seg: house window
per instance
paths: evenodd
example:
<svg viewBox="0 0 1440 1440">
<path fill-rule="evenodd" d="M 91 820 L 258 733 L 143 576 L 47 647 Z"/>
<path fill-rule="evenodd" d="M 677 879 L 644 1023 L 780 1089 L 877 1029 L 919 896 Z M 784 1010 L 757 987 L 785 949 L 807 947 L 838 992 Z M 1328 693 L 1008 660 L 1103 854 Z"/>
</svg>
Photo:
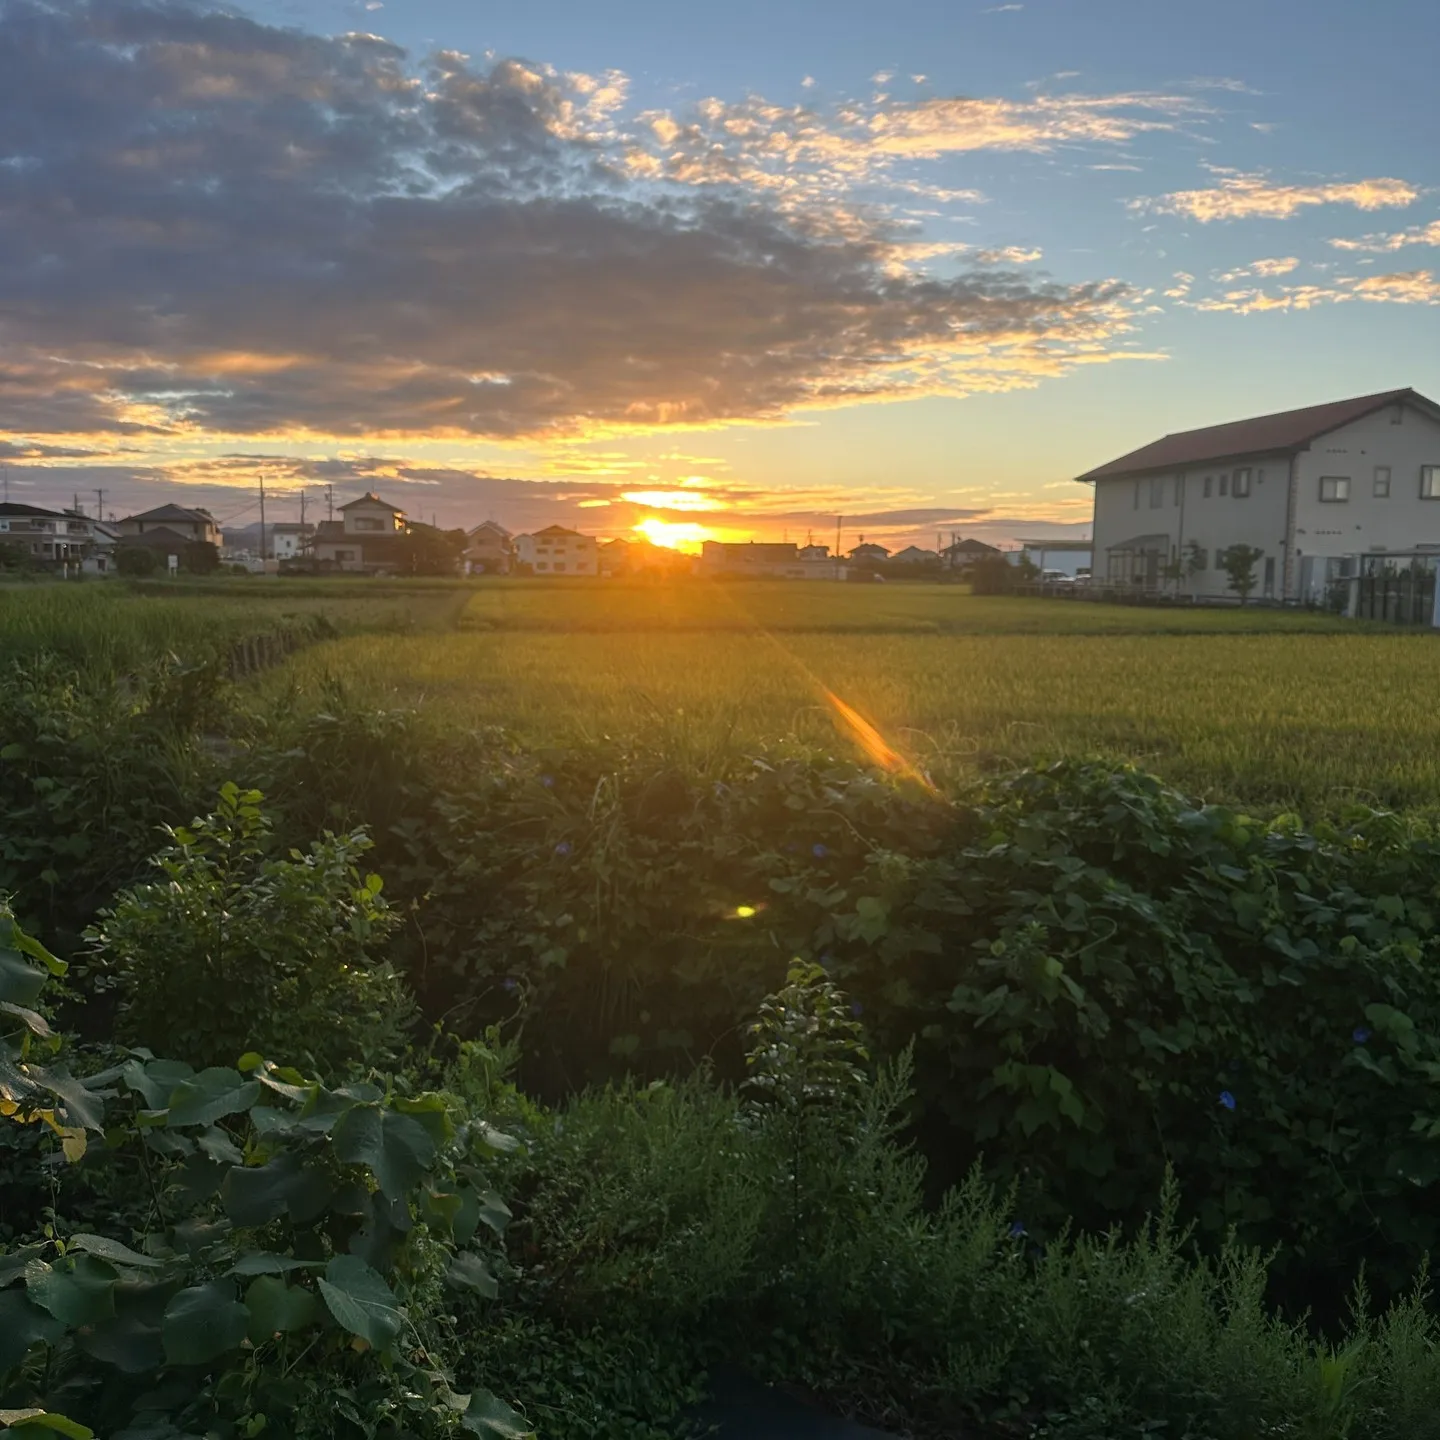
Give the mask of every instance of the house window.
<svg viewBox="0 0 1440 1440">
<path fill-rule="evenodd" d="M 1134 483 L 1134 491 L 1133 508 L 1137 510 L 1140 508 L 1141 496 L 1141 481 L 1137 479 Z"/>
<path fill-rule="evenodd" d="M 1174 491 L 1173 502 L 1177 507 L 1183 504 L 1184 483 L 1184 477 L 1177 475 L 1174 482 Z"/>
<path fill-rule="evenodd" d="M 1203 494 L 1204 498 L 1211 498 L 1213 491 L 1213 477 L 1208 475 L 1204 477 L 1203 488 Z"/>
<path fill-rule="evenodd" d="M 354 550 L 338 549 L 334 552 L 337 563 L 344 563 L 353 561 L 355 558 L 355 554 Z"/>
<path fill-rule="evenodd" d="M 554 572 L 561 572 L 565 571 L 567 567 L 565 562 L 556 562 L 553 567 Z"/>
<path fill-rule="evenodd" d="M 1374 470 L 1373 495 L 1377 498 L 1389 498 L 1391 491 L 1391 468 L 1386 466 L 1376 466 Z"/>
<path fill-rule="evenodd" d="M 1251 480 L 1252 472 L 1248 467 L 1234 471 L 1233 495 L 1238 498 L 1248 497 L 1251 492 Z"/>
<path fill-rule="evenodd" d="M 1348 502 L 1350 486 L 1350 477 L 1322 476 L 1319 481 L 1319 501 L 1324 502 Z"/>
<path fill-rule="evenodd" d="M 384 526 L 379 518 L 358 516 L 353 518 L 353 528 L 358 531 L 377 532 L 383 530 Z"/>
<path fill-rule="evenodd" d="M 1421 475 L 1420 492 L 1421 498 L 1432 499 L 1440 499 L 1440 465 L 1421 466 Z"/>
<path fill-rule="evenodd" d="M 1153 477 L 1150 482 L 1150 509 L 1162 508 L 1164 501 L 1164 477 Z"/>
<path fill-rule="evenodd" d="M 1228 473 L 1222 473 L 1219 477 L 1219 483 L 1218 492 L 1221 497 L 1227 497 L 1229 490 L 1229 483 L 1230 477 Z"/>
<path fill-rule="evenodd" d="M 539 561 L 535 565 L 535 569 L 538 571 L 549 571 L 549 562 Z"/>
</svg>

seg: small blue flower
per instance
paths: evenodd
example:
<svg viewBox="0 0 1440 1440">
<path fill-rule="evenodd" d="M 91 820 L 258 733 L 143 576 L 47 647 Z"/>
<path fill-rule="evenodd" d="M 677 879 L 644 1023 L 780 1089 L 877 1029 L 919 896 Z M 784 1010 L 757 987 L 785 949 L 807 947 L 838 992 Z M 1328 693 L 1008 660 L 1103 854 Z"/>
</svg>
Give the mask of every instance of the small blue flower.
<svg viewBox="0 0 1440 1440">
<path fill-rule="evenodd" d="M 518 989 L 518 982 L 512 977 L 507 977 L 501 981 L 501 988 L 507 992 L 512 993 Z"/>
<path fill-rule="evenodd" d="M 554 784 L 554 780 L 552 776 L 543 774 L 540 778 L 540 784 L 546 788 L 552 788 Z"/>
<path fill-rule="evenodd" d="M 852 1016 L 859 1017 L 863 1012 L 863 1007 L 859 1001 L 852 1001 L 850 1009 Z"/>
<path fill-rule="evenodd" d="M 554 848 L 554 853 L 558 856 L 564 857 L 569 856 L 572 852 L 572 844 L 567 840 L 558 843 Z"/>
<path fill-rule="evenodd" d="M 1364 1046 L 1372 1036 L 1372 1031 L 1365 1027 L 1361 1026 L 1355 1028 L 1352 1033 L 1352 1041 L 1358 1046 Z"/>
<path fill-rule="evenodd" d="M 1010 1238 L 1020 1238 L 1026 1236 L 1028 1232 L 1023 1222 L 1016 1220 L 1009 1227 L 1008 1234 Z"/>
<path fill-rule="evenodd" d="M 829 853 L 827 847 L 821 843 L 816 843 L 812 848 L 812 855 L 818 859 L 824 859 Z"/>
<path fill-rule="evenodd" d="M 1219 1103 L 1228 1110 L 1233 1112 L 1236 1108 L 1236 1100 L 1232 1093 L 1227 1090 L 1220 1092 L 1219 1099 Z"/>
</svg>

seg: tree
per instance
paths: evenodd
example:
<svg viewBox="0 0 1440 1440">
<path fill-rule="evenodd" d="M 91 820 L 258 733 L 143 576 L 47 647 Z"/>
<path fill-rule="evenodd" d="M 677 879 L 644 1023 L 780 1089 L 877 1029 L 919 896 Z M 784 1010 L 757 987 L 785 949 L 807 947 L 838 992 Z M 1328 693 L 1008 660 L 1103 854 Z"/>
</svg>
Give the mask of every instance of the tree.
<svg viewBox="0 0 1440 1440">
<path fill-rule="evenodd" d="M 1195 576 L 1206 568 L 1206 553 L 1199 543 L 1193 539 L 1186 545 L 1183 557 L 1183 567 L 1185 579 L 1189 580 L 1192 596 L 1195 588 Z"/>
<path fill-rule="evenodd" d="M 1243 544 L 1229 547 L 1225 552 L 1222 564 L 1228 576 L 1228 588 L 1238 594 L 1243 606 L 1256 583 L 1255 566 L 1265 553 L 1258 547 Z"/>
<path fill-rule="evenodd" d="M 462 529 L 443 531 L 438 528 L 412 522 L 407 533 L 398 538 L 398 572 L 405 575 L 451 575 L 456 574 L 468 539 Z"/>
<path fill-rule="evenodd" d="M 220 562 L 219 550 L 214 543 L 206 541 L 190 541 L 185 545 L 181 558 L 181 568 L 188 573 L 199 575 L 211 574 L 219 568 Z"/>
<path fill-rule="evenodd" d="M 158 564 L 158 557 L 154 551 L 143 545 L 119 545 L 115 551 L 115 568 L 118 574 L 126 576 L 143 578 L 154 574 Z"/>
</svg>

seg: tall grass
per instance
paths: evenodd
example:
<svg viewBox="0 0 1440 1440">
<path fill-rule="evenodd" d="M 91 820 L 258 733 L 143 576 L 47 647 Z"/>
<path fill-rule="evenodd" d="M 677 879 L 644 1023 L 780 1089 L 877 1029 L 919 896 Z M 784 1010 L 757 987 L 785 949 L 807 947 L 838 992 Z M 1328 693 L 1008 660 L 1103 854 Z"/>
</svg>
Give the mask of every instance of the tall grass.
<svg viewBox="0 0 1440 1440">
<path fill-rule="evenodd" d="M 1440 803 L 1440 651 L 1428 633 L 1314 630 L 1275 634 L 951 635 L 543 633 L 353 638 L 313 648 L 284 670 L 306 689 L 332 675 L 378 705 L 419 709 L 441 729 L 500 724 L 531 744 L 583 744 L 602 736 L 633 738 L 682 758 L 791 740 L 803 747 L 850 752 L 824 693 L 829 690 L 860 710 L 891 743 L 939 779 L 958 783 L 987 769 L 1073 754 L 1108 754 L 1137 761 L 1201 796 L 1263 806 L 1330 810 L 1354 798 L 1385 805 L 1428 806 Z"/>
</svg>

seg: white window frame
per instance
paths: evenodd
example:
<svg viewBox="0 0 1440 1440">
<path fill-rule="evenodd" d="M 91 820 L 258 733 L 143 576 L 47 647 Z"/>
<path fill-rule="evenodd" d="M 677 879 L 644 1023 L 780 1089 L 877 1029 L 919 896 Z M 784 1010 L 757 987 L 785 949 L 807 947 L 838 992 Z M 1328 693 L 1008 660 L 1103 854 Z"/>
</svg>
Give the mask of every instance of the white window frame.
<svg viewBox="0 0 1440 1440">
<path fill-rule="evenodd" d="M 1213 476 L 1205 475 L 1203 483 L 1203 498 L 1212 498 L 1213 490 Z"/>
<path fill-rule="evenodd" d="M 1350 476 L 1320 476 L 1318 487 L 1318 498 L 1320 503 L 1347 503 L 1350 497 Z M 1327 486 L 1330 493 L 1327 494 Z"/>
<path fill-rule="evenodd" d="M 1423 465 L 1420 470 L 1420 499 L 1440 499 L 1440 465 Z"/>
<path fill-rule="evenodd" d="M 1165 486 L 1164 477 L 1156 476 L 1150 479 L 1150 509 L 1158 509 L 1163 507 Z"/>
<path fill-rule="evenodd" d="M 1378 498 L 1390 498 L 1392 487 L 1392 475 L 1391 466 L 1374 466 L 1373 486 L 1373 497 Z"/>
<path fill-rule="evenodd" d="M 1245 498 L 1250 495 L 1252 482 L 1252 471 L 1249 467 L 1235 469 L 1232 485 L 1232 495 L 1236 498 Z"/>
<path fill-rule="evenodd" d="M 1220 497 L 1224 498 L 1229 496 L 1230 475 L 1229 472 L 1222 472 L 1219 476 L 1218 492 Z"/>
</svg>

